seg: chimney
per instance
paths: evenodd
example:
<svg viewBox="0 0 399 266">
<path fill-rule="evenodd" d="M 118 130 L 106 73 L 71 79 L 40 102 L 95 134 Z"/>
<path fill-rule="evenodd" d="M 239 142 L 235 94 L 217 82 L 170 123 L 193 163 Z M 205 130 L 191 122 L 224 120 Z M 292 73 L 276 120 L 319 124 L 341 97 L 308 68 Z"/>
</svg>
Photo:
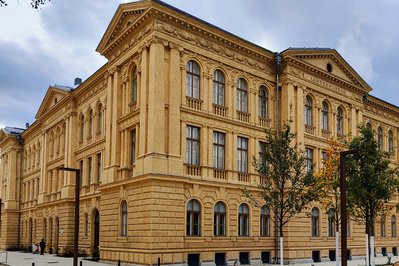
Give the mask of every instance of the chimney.
<svg viewBox="0 0 399 266">
<path fill-rule="evenodd" d="M 76 79 L 75 77 L 74 84 L 75 86 L 79 86 L 82 82 L 82 79 L 77 77 Z"/>
<path fill-rule="evenodd" d="M 25 126 L 27 129 L 30 125 L 28 122 L 26 122 Z"/>
</svg>

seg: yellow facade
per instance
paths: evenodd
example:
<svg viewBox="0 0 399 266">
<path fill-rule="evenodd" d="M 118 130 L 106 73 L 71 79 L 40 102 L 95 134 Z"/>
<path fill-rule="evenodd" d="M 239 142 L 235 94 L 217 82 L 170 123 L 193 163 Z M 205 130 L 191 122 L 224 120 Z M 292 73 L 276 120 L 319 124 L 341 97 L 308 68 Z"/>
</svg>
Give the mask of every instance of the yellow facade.
<svg viewBox="0 0 399 266">
<path fill-rule="evenodd" d="M 37 113 L 35 122 L 19 135 L 3 129 L 0 133 L 1 165 L 1 211 L 0 248 L 27 246 L 44 238 L 52 252 L 66 253 L 73 248 L 75 173 L 56 170 L 62 166 L 82 169 L 79 248 L 88 254 L 99 253 L 100 260 L 113 261 L 119 260 L 137 264 L 156 264 L 159 257 L 162 264 L 192 264 L 198 258 L 202 264 L 213 265 L 222 258 L 230 265 L 241 258 L 242 263 L 260 264 L 266 260 L 266 254 L 274 255 L 274 230 L 271 224 L 270 236 L 262 236 L 260 207 L 251 205 L 242 195 L 241 187 L 254 189 L 260 178 L 251 162 L 259 153 L 259 141 L 265 141 L 265 128 L 275 130 L 291 117 L 301 149 L 311 149 L 316 168 L 321 166 L 322 152 L 327 148 L 330 137 L 344 135 L 350 138 L 358 134 L 357 124 L 368 123 L 381 135 L 383 149 L 391 151 L 393 164 L 397 164 L 398 150 L 399 108 L 369 95 L 371 88 L 334 49 L 287 49 L 281 53 L 283 68 L 278 76 L 275 69 L 275 54 L 161 2 L 146 0 L 120 5 L 97 48 L 97 52 L 109 59 L 107 63 L 75 89 L 57 86 L 50 87 Z M 321 260 L 329 260 L 329 252 L 335 249 L 335 238 L 328 235 L 327 216 L 319 204 L 315 203 L 308 210 L 293 218 L 285 228 L 284 257 L 290 261 L 312 261 L 312 253 L 319 251 Z M 376 252 L 394 252 L 398 245 L 397 228 L 397 222 L 391 227 L 391 215 L 386 218 L 386 236 L 381 236 L 380 225 L 376 225 Z M 364 227 L 351 220 L 348 246 L 352 257 L 364 255 Z M 225 207 L 225 233 L 215 237 L 215 206 L 222 201 Z M 318 236 L 312 236 L 309 212 L 314 207 L 319 208 L 320 224 Z M 240 205 L 248 202 L 248 232 L 240 236 Z M 188 213 L 189 203 L 199 203 L 198 210 Z M 223 144 L 215 145 L 215 132 L 223 139 Z M 304 124 L 309 101 L 312 105 L 307 114 L 311 120 Z M 198 227 L 186 221 L 198 218 Z M 246 155 L 246 161 L 237 159 L 238 153 Z M 216 70 L 225 80 L 215 80 Z M 276 94 L 277 79 L 281 88 Z M 328 109 L 323 118 L 323 106 Z M 216 152 L 217 147 L 224 151 Z"/>
</svg>

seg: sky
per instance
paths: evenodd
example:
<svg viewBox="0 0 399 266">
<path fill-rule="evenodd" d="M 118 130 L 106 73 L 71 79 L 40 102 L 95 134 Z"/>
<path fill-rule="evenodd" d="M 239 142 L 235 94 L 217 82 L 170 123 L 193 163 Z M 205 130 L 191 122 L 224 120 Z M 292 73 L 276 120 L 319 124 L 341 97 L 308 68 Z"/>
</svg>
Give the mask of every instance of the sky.
<svg viewBox="0 0 399 266">
<path fill-rule="evenodd" d="M 319 47 L 336 49 L 373 89 L 371 94 L 399 107 L 399 29 L 399 0 L 301 0 L 170 0 L 163 1 L 225 30 L 274 52 L 279 52 L 291 47 Z M 37 10 L 30 7 L 29 0 L 8 0 L 8 6 L 0 7 L 0 128 L 7 126 L 25 127 L 25 122 L 32 123 L 49 86 L 56 84 L 73 87 L 74 78 L 79 77 L 85 80 L 107 61 L 95 50 L 119 4 L 128 1 L 108 0 L 52 0 Z"/>
</svg>

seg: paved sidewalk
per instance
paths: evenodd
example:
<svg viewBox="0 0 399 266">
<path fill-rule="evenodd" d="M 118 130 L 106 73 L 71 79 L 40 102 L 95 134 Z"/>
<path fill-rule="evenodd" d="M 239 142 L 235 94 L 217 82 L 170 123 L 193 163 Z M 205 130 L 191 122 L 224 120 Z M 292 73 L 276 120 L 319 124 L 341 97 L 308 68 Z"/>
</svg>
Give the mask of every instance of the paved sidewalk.
<svg viewBox="0 0 399 266">
<path fill-rule="evenodd" d="M 0 252 L 0 265 L 19 266 L 32 266 L 34 262 L 36 266 L 52 266 L 50 265 L 59 266 L 73 266 L 73 258 L 59 257 L 55 255 L 46 254 L 42 255 L 29 253 L 7 251 L 7 263 L 6 260 L 6 253 Z M 82 261 L 82 266 L 107 266 L 116 265 L 115 263 L 111 264 L 78 259 L 78 265 L 80 265 L 80 261 Z"/>
<path fill-rule="evenodd" d="M 9 251 L 5 253 L 4 251 L 0 251 L 0 265 L 19 266 L 32 266 L 34 262 L 36 266 L 73 266 L 73 258 L 58 257 L 58 256 L 47 254 L 42 255 L 29 253 L 17 252 L 13 252 Z M 85 260 L 80 260 L 79 258 L 78 265 L 80 265 L 80 261 L 82 261 L 82 266 L 109 266 L 118 264 L 115 262 L 111 262 L 107 263 L 103 262 L 96 262 Z M 292 265 L 299 266 L 335 266 L 335 262 L 323 262 L 321 263 L 314 263 L 294 264 Z M 348 266 L 360 266 L 365 265 L 364 259 L 359 259 L 357 260 L 352 260 L 348 261 Z M 377 257 L 375 261 L 377 265 L 382 265 L 387 263 L 388 261 L 387 257 Z M 397 256 L 391 258 L 391 263 L 399 261 L 399 257 Z M 122 266 L 128 264 L 121 263 Z M 7 255 L 7 263 L 6 260 L 6 253 Z"/>
</svg>

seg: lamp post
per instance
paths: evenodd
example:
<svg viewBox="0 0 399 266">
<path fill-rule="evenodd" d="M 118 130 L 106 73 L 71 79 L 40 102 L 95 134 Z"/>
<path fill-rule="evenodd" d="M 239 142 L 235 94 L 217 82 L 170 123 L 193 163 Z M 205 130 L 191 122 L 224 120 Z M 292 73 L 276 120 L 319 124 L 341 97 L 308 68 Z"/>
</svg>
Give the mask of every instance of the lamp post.
<svg viewBox="0 0 399 266">
<path fill-rule="evenodd" d="M 64 167 L 61 167 L 57 169 L 71 172 L 75 172 L 76 176 L 75 197 L 75 217 L 74 238 L 74 249 L 73 266 L 78 266 L 78 251 L 79 231 L 79 211 L 80 191 L 80 169 Z"/>
<path fill-rule="evenodd" d="M 346 163 L 345 157 L 346 155 L 358 153 L 361 150 L 357 149 L 352 149 L 354 150 L 349 150 L 340 152 L 340 190 L 341 212 L 341 266 L 347 266 L 347 208 L 346 203 L 347 199 L 346 194 L 346 189 L 345 166 L 345 161 Z"/>
</svg>

